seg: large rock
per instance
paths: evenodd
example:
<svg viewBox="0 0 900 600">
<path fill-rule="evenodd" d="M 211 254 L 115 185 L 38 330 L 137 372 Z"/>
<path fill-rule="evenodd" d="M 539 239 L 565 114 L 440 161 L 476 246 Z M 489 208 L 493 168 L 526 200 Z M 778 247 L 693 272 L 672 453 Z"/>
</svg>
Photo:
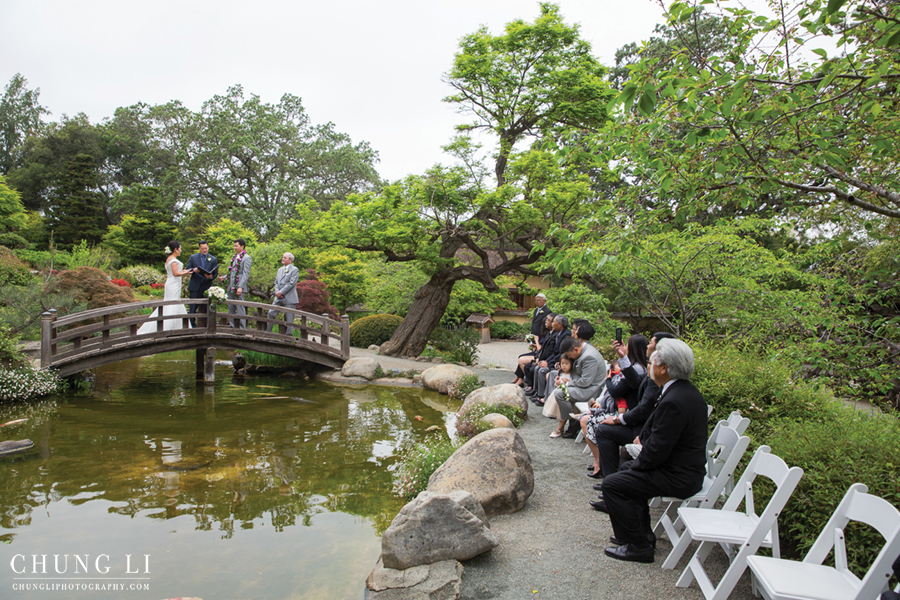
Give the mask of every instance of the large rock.
<svg viewBox="0 0 900 600">
<path fill-rule="evenodd" d="M 490 429 L 502 428 L 515 429 L 515 427 L 511 421 L 504 415 L 496 413 L 491 413 L 484 416 L 483 420 L 490 425 Z"/>
<path fill-rule="evenodd" d="M 370 357 L 356 357 L 348 360 L 343 366 L 341 372 L 342 376 L 347 377 L 361 377 L 367 380 L 371 380 L 375 378 L 377 372 L 380 367 L 379 363 Z"/>
<path fill-rule="evenodd" d="M 384 566 L 393 569 L 402 569 L 449 560 L 466 560 L 490 550 L 499 544 L 499 538 L 490 530 L 486 514 L 474 494 L 460 490 L 455 490 L 448 493 L 423 492 L 402 508 L 382 537 L 382 559 Z"/>
<path fill-rule="evenodd" d="M 387 569 L 380 560 L 367 578 L 364 600 L 454 600 L 460 597 L 461 579 L 464 569 L 458 561 L 452 560 L 414 567 L 404 570 Z"/>
<path fill-rule="evenodd" d="M 490 406 L 495 405 L 509 405 L 516 409 L 518 415 L 523 419 L 527 418 L 528 406 L 528 401 L 522 388 L 513 384 L 508 383 L 487 387 L 479 388 L 470 393 L 466 398 L 459 412 L 464 414 L 472 405 L 481 404 Z"/>
<path fill-rule="evenodd" d="M 473 494 L 479 501 L 488 517 L 516 512 L 522 508 L 534 489 L 534 475 L 530 457 L 524 442 L 515 430 L 502 428 L 488 430 L 474 437 L 459 449 L 440 467 L 433 473 L 428 482 L 427 491 L 442 493 L 449 493 L 455 490 L 464 490 Z"/>
<path fill-rule="evenodd" d="M 449 387 L 459 381 L 460 378 L 466 375 L 474 375 L 475 373 L 469 369 L 455 365 L 447 364 L 442 364 L 426 369 L 422 374 L 423 386 L 427 389 L 440 392 L 438 393 L 447 394 Z"/>
</svg>

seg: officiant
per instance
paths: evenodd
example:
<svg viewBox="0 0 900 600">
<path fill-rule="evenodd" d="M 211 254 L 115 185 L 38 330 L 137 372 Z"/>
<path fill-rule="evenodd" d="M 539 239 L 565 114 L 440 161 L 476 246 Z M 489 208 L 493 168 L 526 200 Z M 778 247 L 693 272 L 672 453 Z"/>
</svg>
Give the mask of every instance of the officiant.
<svg viewBox="0 0 900 600">
<path fill-rule="evenodd" d="M 206 291 L 210 288 L 218 273 L 218 263 L 216 257 L 209 254 L 209 246 L 207 241 L 203 240 L 198 243 L 198 253 L 191 255 L 184 269 L 192 272 L 188 286 L 189 298 L 203 298 Z M 198 311 L 204 313 L 208 312 L 206 305 L 190 304 L 188 313 L 192 314 Z M 190 318 L 191 326 L 196 326 L 195 319 Z M 206 327 L 205 319 L 201 326 Z"/>
</svg>

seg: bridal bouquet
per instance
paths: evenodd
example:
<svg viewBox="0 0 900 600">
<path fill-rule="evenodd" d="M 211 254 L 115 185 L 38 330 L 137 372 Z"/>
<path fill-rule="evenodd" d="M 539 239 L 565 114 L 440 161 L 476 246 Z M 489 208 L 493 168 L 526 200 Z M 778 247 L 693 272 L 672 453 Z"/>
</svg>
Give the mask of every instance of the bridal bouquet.
<svg viewBox="0 0 900 600">
<path fill-rule="evenodd" d="M 226 302 L 226 294 L 224 289 L 219 287 L 211 287 L 203 293 L 208 298 L 214 301 L 218 304 Z"/>
</svg>

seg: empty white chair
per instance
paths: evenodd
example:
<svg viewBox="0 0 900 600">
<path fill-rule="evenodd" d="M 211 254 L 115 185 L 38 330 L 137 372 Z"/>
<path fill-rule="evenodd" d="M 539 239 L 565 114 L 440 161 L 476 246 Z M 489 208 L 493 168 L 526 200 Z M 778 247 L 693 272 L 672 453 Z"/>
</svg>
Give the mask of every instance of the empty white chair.
<svg viewBox="0 0 900 600">
<path fill-rule="evenodd" d="M 900 512 L 886 500 L 869 494 L 867 486 L 856 482 L 849 489 L 802 562 L 759 556 L 749 556 L 747 562 L 754 576 L 754 593 L 759 592 L 768 600 L 851 600 L 874 599 L 887 590 L 892 572 L 892 563 L 900 553 Z M 843 531 L 850 521 L 862 522 L 877 530 L 885 539 L 885 543 L 861 581 L 848 569 Z M 834 567 L 822 565 L 832 550 L 834 550 Z"/>
<path fill-rule="evenodd" d="M 682 534 L 683 524 L 676 514 L 679 507 L 689 507 L 712 508 L 722 494 L 750 443 L 750 437 L 742 436 L 725 421 L 719 421 L 707 444 L 707 472 L 700 491 L 689 498 L 662 497 L 662 502 L 668 503 L 653 532 L 658 536 L 665 531 L 674 547 L 662 565 L 662 569 L 673 569 L 687 548 L 690 538 Z"/>
<path fill-rule="evenodd" d="M 804 473 L 800 467 L 789 468 L 781 458 L 771 454 L 769 446 L 761 446 L 756 452 L 722 509 L 687 507 L 678 508 L 678 514 L 684 525 L 684 539 L 702 542 L 676 584 L 677 587 L 688 587 L 695 578 L 707 600 L 725 600 L 730 594 L 747 565 L 747 558 L 755 553 L 760 546 L 770 546 L 775 556 L 780 558 L 777 519 Z M 714 586 L 702 566 L 716 544 L 729 545 L 737 549 L 732 561 L 719 583 Z M 752 485 L 758 475 L 771 480 L 776 489 L 760 516 L 755 513 Z M 737 512 L 742 500 L 745 505 L 745 512 Z"/>
</svg>

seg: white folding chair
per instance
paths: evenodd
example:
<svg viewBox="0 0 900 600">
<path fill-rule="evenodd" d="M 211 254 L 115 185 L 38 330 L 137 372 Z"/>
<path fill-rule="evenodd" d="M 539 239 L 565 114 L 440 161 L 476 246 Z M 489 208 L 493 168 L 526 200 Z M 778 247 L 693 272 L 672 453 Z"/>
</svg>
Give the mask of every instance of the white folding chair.
<svg viewBox="0 0 900 600">
<path fill-rule="evenodd" d="M 856 482 L 849 489 L 802 562 L 759 556 L 748 556 L 747 563 L 754 576 L 754 594 L 760 592 L 768 600 L 851 600 L 874 599 L 887 590 L 892 572 L 892 563 L 900 553 L 900 512 L 886 500 L 869 494 L 867 486 Z M 847 567 L 844 529 L 850 521 L 862 522 L 876 529 L 885 539 L 885 543 L 861 581 Z M 834 567 L 822 565 L 834 548 Z"/>
<path fill-rule="evenodd" d="M 772 547 L 773 556 L 780 557 L 777 519 L 803 475 L 802 469 L 798 467 L 788 467 L 782 459 L 770 453 L 769 446 L 761 446 L 756 452 L 722 509 L 683 507 L 678 509 L 678 514 L 684 525 L 684 538 L 701 542 L 699 547 L 676 583 L 676 587 L 688 587 L 695 578 L 706 600 L 725 600 L 730 594 L 747 565 L 747 557 L 754 555 L 760 546 Z M 716 543 L 737 548 L 729 566 L 718 584 L 714 586 L 703 568 L 703 564 Z M 776 488 L 764 510 L 757 516 L 754 505 L 752 485 L 757 476 L 762 476 L 772 481 Z M 742 501 L 745 505 L 745 512 L 737 512 Z"/>
<path fill-rule="evenodd" d="M 750 437 L 740 436 L 736 430 L 729 426 L 726 421 L 719 421 L 707 443 L 707 471 L 701 491 L 687 498 L 664 497 L 660 499 L 668 505 L 654 528 L 654 533 L 658 536 L 665 532 L 673 545 L 673 549 L 662 565 L 662 569 L 673 569 L 686 550 L 691 539 L 682 533 L 684 528 L 676 510 L 681 507 L 689 507 L 712 508 L 724 492 L 728 482 L 732 480 L 733 474 L 750 443 Z"/>
</svg>

